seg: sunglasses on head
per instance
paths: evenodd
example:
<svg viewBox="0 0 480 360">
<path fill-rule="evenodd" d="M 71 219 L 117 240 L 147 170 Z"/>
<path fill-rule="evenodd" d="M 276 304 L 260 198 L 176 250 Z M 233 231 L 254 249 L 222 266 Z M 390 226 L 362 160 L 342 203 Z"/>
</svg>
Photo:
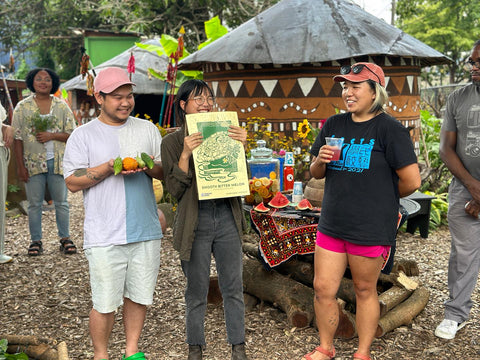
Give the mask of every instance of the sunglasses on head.
<svg viewBox="0 0 480 360">
<path fill-rule="evenodd" d="M 365 68 L 376 76 L 380 85 L 382 85 L 382 83 L 379 76 L 367 66 L 363 64 L 359 64 L 355 65 L 353 67 L 348 65 L 344 66 L 341 67 L 340 72 L 341 75 L 346 75 L 350 73 L 351 72 L 353 72 L 353 74 L 358 74 Z"/>
<path fill-rule="evenodd" d="M 465 66 L 467 69 L 468 70 L 472 69 L 473 67 L 480 68 L 480 61 L 474 61 L 470 59 L 471 60 L 469 60 L 465 62 Z"/>
</svg>

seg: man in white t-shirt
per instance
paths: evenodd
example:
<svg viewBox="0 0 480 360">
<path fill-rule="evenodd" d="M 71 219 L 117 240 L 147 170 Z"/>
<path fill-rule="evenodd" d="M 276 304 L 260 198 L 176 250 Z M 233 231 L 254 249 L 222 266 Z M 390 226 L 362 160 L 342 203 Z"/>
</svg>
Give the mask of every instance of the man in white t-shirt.
<svg viewBox="0 0 480 360">
<path fill-rule="evenodd" d="M 77 128 L 71 135 L 67 143 L 64 159 L 64 175 L 68 189 L 73 192 L 82 190 L 84 195 L 85 218 L 84 229 L 84 250 L 89 263 L 89 268 L 93 307 L 90 314 L 90 329 L 94 350 L 94 360 L 108 359 L 108 342 L 114 323 L 114 312 L 123 303 L 123 318 L 126 340 L 126 349 L 122 359 L 141 360 L 146 358 L 138 349 L 138 341 L 143 327 L 146 314 L 146 306 L 152 303 L 160 261 L 160 244 L 163 236 L 153 191 L 152 178 L 163 179 L 163 171 L 160 160 L 161 135 L 155 125 L 148 121 L 129 116 L 134 107 L 133 84 L 125 71 L 119 68 L 112 67 L 103 69 L 94 80 L 95 97 L 101 108 L 101 113 L 97 118 Z M 152 170 L 146 167 L 122 171 L 119 175 L 114 175 L 114 158 L 134 158 L 143 152 L 150 154 L 155 164 Z"/>
</svg>

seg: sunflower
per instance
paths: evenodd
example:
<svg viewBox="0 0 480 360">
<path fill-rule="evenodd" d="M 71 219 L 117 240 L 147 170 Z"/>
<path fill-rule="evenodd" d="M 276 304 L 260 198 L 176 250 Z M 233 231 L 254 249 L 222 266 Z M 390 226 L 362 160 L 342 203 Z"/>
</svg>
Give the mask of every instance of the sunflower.
<svg viewBox="0 0 480 360">
<path fill-rule="evenodd" d="M 302 123 L 299 124 L 298 133 L 299 137 L 305 139 L 311 130 L 310 124 L 309 123 L 307 119 L 304 119 Z"/>
</svg>

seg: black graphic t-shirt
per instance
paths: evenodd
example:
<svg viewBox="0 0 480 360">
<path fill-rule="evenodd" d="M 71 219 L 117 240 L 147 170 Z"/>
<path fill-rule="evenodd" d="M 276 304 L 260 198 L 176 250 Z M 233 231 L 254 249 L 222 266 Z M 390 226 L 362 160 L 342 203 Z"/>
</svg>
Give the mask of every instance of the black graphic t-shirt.
<svg viewBox="0 0 480 360">
<path fill-rule="evenodd" d="M 325 123 L 309 152 L 314 156 L 318 156 L 319 150 L 325 143 L 325 137 L 344 137 L 340 160 L 327 164 L 324 195 L 318 230 L 327 235 L 343 239 L 353 243 L 365 245 L 394 245 L 399 206 L 398 177 L 395 170 L 417 162 L 412 142 L 408 131 L 399 121 L 387 114 L 383 113 L 366 122 L 354 122 L 350 113 L 333 115 Z"/>
</svg>

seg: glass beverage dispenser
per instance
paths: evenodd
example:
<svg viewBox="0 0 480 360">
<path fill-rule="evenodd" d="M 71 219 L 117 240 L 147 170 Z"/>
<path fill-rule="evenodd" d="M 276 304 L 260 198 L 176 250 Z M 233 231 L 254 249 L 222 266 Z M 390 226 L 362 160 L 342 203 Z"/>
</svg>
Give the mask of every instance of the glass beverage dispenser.
<svg viewBox="0 0 480 360">
<path fill-rule="evenodd" d="M 273 150 L 266 148 L 266 140 L 257 140 L 257 148 L 251 150 L 251 157 L 248 161 L 251 177 L 259 178 L 263 177 L 279 179 L 280 169 L 280 163 L 279 159 L 272 157 Z"/>
</svg>

